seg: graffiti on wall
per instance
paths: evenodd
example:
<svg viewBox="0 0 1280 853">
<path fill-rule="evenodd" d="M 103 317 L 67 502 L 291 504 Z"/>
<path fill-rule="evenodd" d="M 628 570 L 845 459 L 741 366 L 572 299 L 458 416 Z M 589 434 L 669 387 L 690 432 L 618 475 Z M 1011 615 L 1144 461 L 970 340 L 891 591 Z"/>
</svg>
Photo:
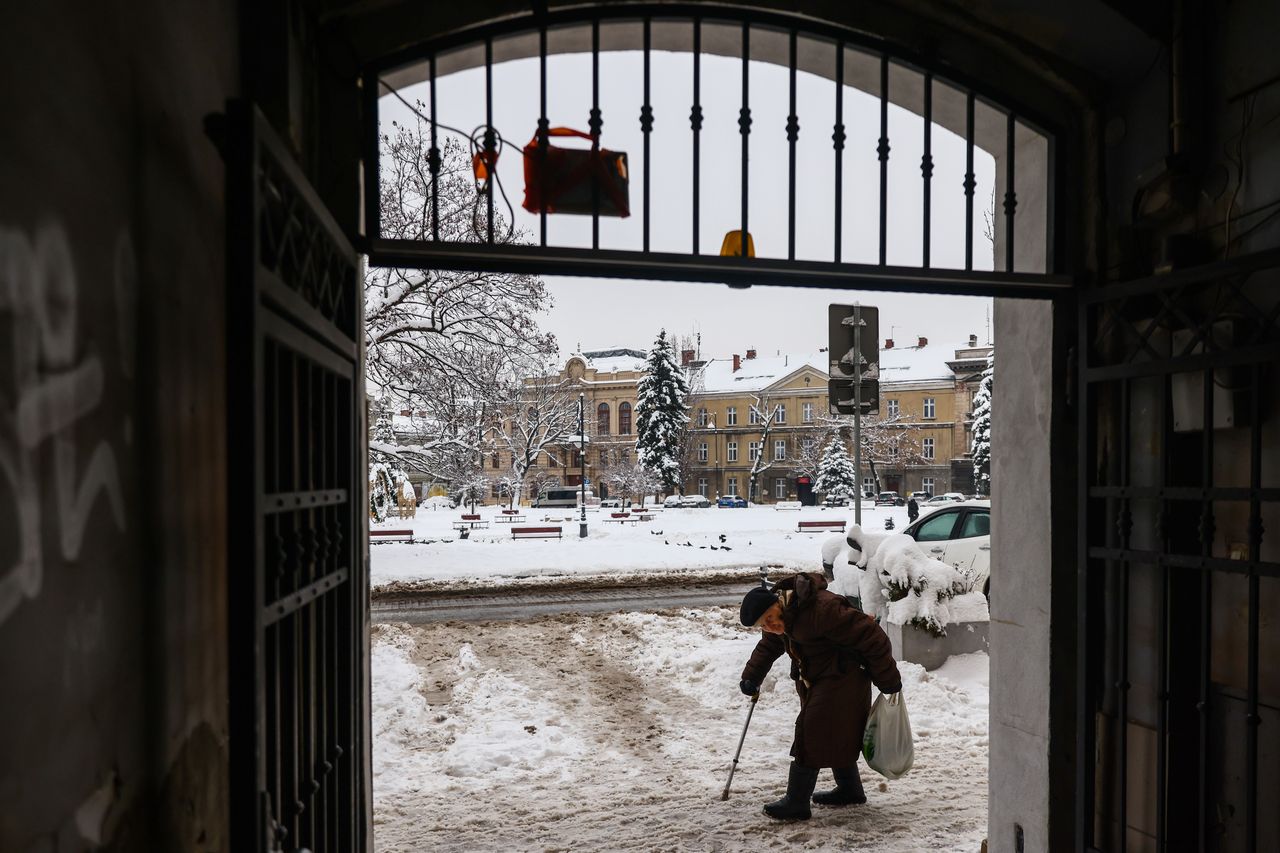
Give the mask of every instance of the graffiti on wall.
<svg viewBox="0 0 1280 853">
<path fill-rule="evenodd" d="M 62 561 L 79 560 L 89 518 L 102 505 L 120 532 L 126 529 L 126 510 L 115 450 L 108 439 L 77 431 L 77 424 L 103 404 L 108 370 L 117 370 L 127 380 L 132 378 L 134 366 L 134 302 L 136 298 L 136 260 L 128 234 L 123 231 L 116 241 L 109 294 L 116 307 L 119 357 L 116 364 L 107 364 L 100 353 L 84 345 L 78 335 L 79 289 L 71 244 L 62 225 L 49 222 L 32 232 L 0 226 L 0 326 L 10 338 L 0 361 L 0 491 L 0 506 L 11 506 L 16 534 L 16 555 L 0 566 L 0 625 L 25 601 L 39 596 L 46 567 L 45 539 L 56 538 Z M 125 417 L 122 440 L 131 441 L 132 425 Z M 53 513 L 46 512 L 46 496 L 52 494 Z M 48 474 L 40 466 L 47 446 Z M 3 554 L 15 551 L 13 544 Z"/>
</svg>

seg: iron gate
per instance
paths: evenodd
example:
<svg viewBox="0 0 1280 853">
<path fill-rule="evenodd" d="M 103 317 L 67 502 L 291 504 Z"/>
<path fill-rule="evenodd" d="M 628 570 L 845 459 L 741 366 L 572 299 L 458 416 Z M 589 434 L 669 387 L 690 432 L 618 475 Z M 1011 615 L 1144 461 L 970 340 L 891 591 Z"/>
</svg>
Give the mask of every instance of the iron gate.
<svg viewBox="0 0 1280 853">
<path fill-rule="evenodd" d="M 227 168 L 228 313 L 229 509 L 229 631 L 232 849 L 239 851 L 350 851 L 368 849 L 368 631 L 366 517 L 363 497 L 365 426 L 360 329 L 363 311 L 360 266 L 356 254 L 258 110 L 246 102 L 229 104 L 225 137 Z"/>
<path fill-rule="evenodd" d="M 1280 347 L 1280 252 L 1274 251 L 1098 289 L 1082 297 L 1080 327 L 1081 471 L 1078 596 L 1079 690 L 1077 836 L 1086 850 L 1115 851 L 1128 849 L 1254 851 L 1280 848 L 1280 812 L 1257 796 L 1280 782 L 1275 730 L 1280 720 L 1280 677 L 1274 657 L 1276 609 L 1280 609 L 1280 556 L 1263 531 L 1280 523 L 1280 483 L 1275 482 L 1280 439 L 1274 408 Z"/>
</svg>

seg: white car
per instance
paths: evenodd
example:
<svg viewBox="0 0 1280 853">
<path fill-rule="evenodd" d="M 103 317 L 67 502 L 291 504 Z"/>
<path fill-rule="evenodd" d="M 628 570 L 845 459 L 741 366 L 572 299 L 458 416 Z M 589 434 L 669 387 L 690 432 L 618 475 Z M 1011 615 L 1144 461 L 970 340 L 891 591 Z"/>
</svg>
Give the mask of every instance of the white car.
<svg viewBox="0 0 1280 853">
<path fill-rule="evenodd" d="M 600 500 L 599 505 L 600 509 L 621 509 L 623 505 L 623 501 L 620 499 L 606 498 Z"/>
<path fill-rule="evenodd" d="M 989 595 L 990 559 L 990 500 L 971 500 L 960 502 L 953 502 L 930 513 L 907 527 L 903 532 L 915 539 L 926 554 L 948 564 L 955 566 L 974 580 L 974 589 Z"/>
<path fill-rule="evenodd" d="M 686 496 L 681 500 L 680 506 L 688 508 L 707 508 L 711 506 L 710 500 L 704 496 L 695 494 Z"/>
</svg>

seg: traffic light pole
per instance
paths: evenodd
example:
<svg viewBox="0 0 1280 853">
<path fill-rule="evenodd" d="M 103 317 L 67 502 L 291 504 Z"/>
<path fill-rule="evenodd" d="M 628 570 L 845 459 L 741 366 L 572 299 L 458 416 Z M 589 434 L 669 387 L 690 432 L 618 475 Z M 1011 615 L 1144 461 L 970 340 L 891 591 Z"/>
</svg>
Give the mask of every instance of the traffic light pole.
<svg viewBox="0 0 1280 853">
<path fill-rule="evenodd" d="M 861 439 L 862 381 L 862 363 L 861 334 L 862 322 L 860 304 L 854 303 L 854 329 L 855 373 L 854 385 L 855 393 L 855 411 L 854 428 L 855 450 L 855 524 L 861 527 L 862 475 L 861 461 L 862 455 Z"/>
</svg>

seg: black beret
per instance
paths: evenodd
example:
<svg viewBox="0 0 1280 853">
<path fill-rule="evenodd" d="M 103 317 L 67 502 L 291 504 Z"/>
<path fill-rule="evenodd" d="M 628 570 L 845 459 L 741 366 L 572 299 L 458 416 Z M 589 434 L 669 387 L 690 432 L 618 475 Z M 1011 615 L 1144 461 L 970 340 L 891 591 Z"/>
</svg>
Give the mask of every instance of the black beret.
<svg viewBox="0 0 1280 853">
<path fill-rule="evenodd" d="M 745 595 L 741 605 L 740 617 L 742 625 L 750 627 L 754 626 L 764 613 L 779 600 L 777 595 L 772 591 L 760 586 L 753 588 Z"/>
</svg>

